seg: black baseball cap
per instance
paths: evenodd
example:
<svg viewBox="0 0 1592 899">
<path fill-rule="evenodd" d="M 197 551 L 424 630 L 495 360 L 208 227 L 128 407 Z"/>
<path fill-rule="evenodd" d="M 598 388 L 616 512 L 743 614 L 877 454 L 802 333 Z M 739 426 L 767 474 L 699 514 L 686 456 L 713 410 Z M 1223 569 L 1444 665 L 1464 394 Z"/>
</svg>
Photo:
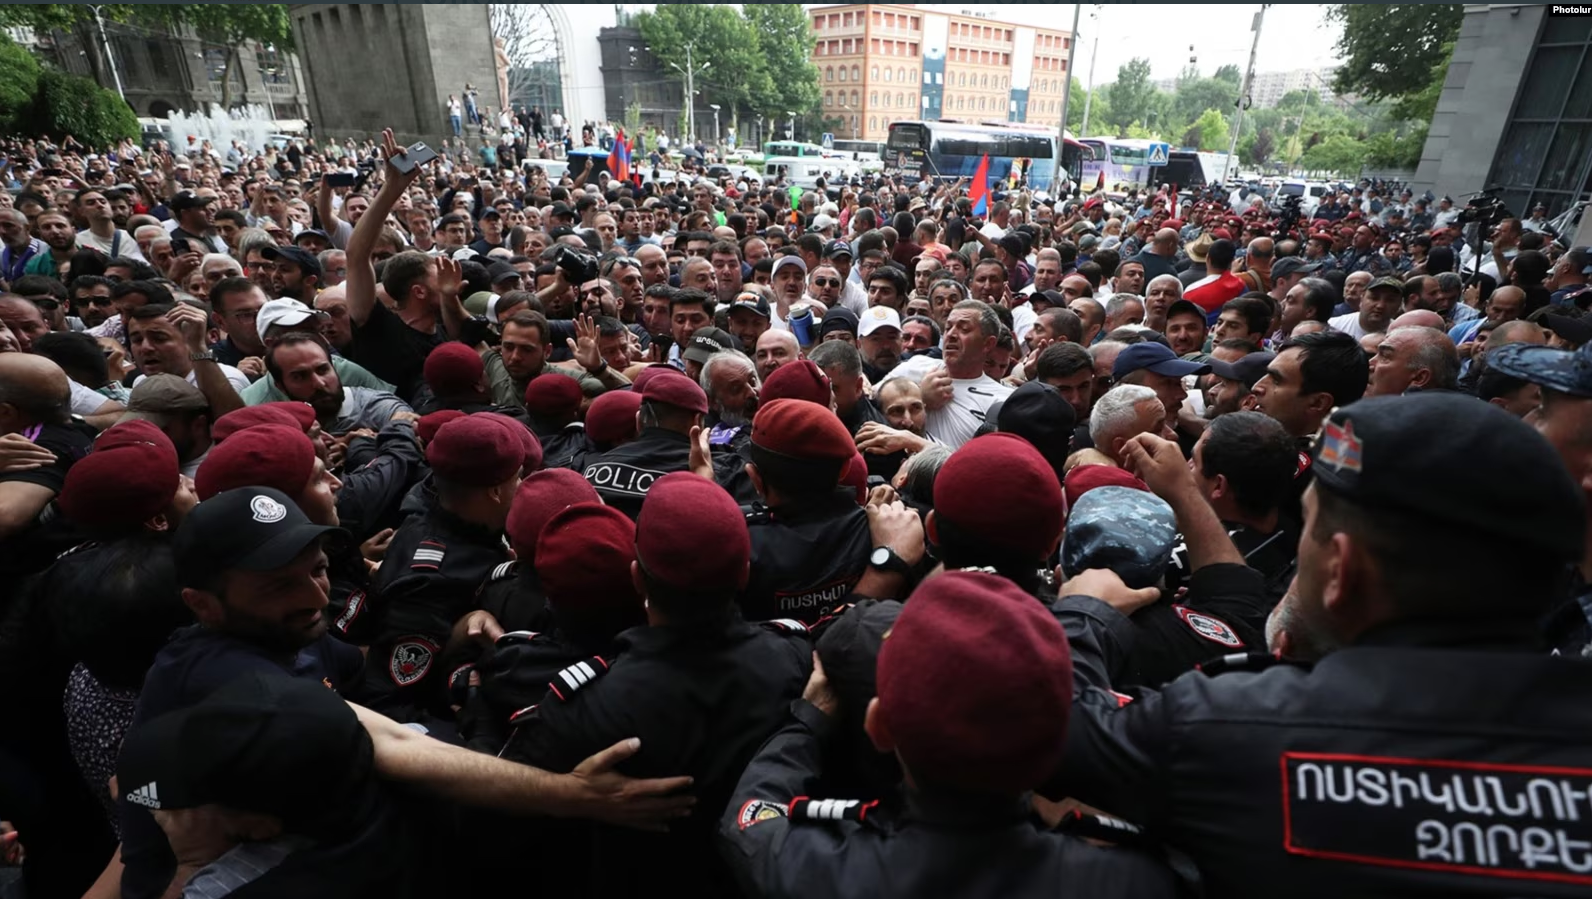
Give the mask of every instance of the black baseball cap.
<svg viewBox="0 0 1592 899">
<path fill-rule="evenodd" d="M 1057 472 L 1059 481 L 1076 422 L 1076 414 L 1072 404 L 1065 399 L 1056 388 L 1042 381 L 1034 380 L 1024 383 L 1009 395 L 1001 405 L 999 411 L 989 416 L 996 421 L 1000 432 L 1014 434 L 1032 444 Z"/>
<path fill-rule="evenodd" d="M 836 307 L 825 314 L 819 326 L 819 338 L 821 339 L 829 333 L 837 331 L 848 331 L 856 337 L 860 329 L 860 321 L 857 315 L 849 309 L 842 307 Z"/>
<path fill-rule="evenodd" d="M 843 255 L 849 258 L 854 258 L 854 254 L 851 246 L 846 240 L 837 239 L 831 241 L 825 246 L 824 251 L 823 258 L 830 259 Z"/>
<path fill-rule="evenodd" d="M 697 329 L 681 354 L 682 358 L 702 364 L 717 353 L 740 349 L 740 342 L 730 334 L 715 327 Z"/>
<path fill-rule="evenodd" d="M 1143 369 L 1162 376 L 1179 377 L 1194 374 L 1204 374 L 1211 370 L 1209 365 L 1180 359 L 1167 345 L 1148 341 L 1128 346 L 1118 354 L 1112 369 L 1112 379 L 1119 384 L 1123 377 L 1132 372 Z"/>
<path fill-rule="evenodd" d="M 1278 277 L 1290 275 L 1297 273 L 1312 273 L 1321 269 L 1324 263 L 1317 261 L 1307 260 L 1301 257 L 1289 256 L 1275 260 L 1272 265 L 1271 272 L 1274 277 Z"/>
<path fill-rule="evenodd" d="M 1224 379 L 1243 383 L 1247 388 L 1251 387 L 1266 374 L 1268 367 L 1275 358 L 1275 354 L 1268 352 L 1254 352 L 1246 355 L 1231 363 L 1214 358 L 1210 359 L 1209 364 L 1212 373 Z"/>
<path fill-rule="evenodd" d="M 1187 313 L 1195 314 L 1203 320 L 1208 320 L 1209 316 L 1204 310 L 1192 301 L 1180 299 L 1170 304 L 1167 310 L 1167 318 L 1169 319 L 1178 314 Z"/>
<path fill-rule="evenodd" d="M 312 275 L 319 278 L 324 274 L 317 256 L 296 246 L 268 246 L 261 250 L 261 254 L 268 259 L 286 261 L 297 266 L 306 275 Z"/>
<path fill-rule="evenodd" d="M 490 282 L 495 285 L 507 280 L 521 277 L 521 273 L 510 263 L 499 261 L 494 261 L 487 266 Z"/>
<path fill-rule="evenodd" d="M 313 524 L 290 497 L 273 488 L 252 486 L 223 491 L 198 504 L 183 520 L 174 537 L 174 552 L 185 586 L 205 586 L 214 576 L 228 570 L 267 571 L 286 565 L 315 540 L 327 534 L 348 535 L 340 528 Z"/>
<path fill-rule="evenodd" d="M 1474 397 L 1447 390 L 1362 399 L 1331 414 L 1314 448 L 1312 469 L 1317 489 L 1329 491 L 1366 510 L 1398 512 L 1451 531 L 1545 553 L 1568 562 L 1582 557 L 1586 522 L 1581 492 L 1555 449 L 1521 418 Z M 1478 471 L 1510 472 L 1509 478 L 1467 478 Z M 1489 365 L 1517 377 L 1522 376 L 1501 365 L 1489 354 Z M 1544 348 L 1527 345 L 1510 345 L 1504 350 Z M 1460 481 L 1468 485 L 1466 490 L 1452 489 Z"/>
<path fill-rule="evenodd" d="M 1592 341 L 1592 320 L 1584 318 L 1574 318 L 1564 315 L 1549 313 L 1542 316 L 1542 323 L 1557 336 L 1579 347 Z"/>
<path fill-rule="evenodd" d="M 288 831 L 308 836 L 331 837 L 375 811 L 380 794 L 371 739 L 351 707 L 319 680 L 256 670 L 226 684 L 194 704 L 135 725 L 126 735 L 117 766 L 118 786 L 126 801 L 155 810 L 180 810 L 211 804 L 279 817 Z"/>
<path fill-rule="evenodd" d="M 746 291 L 737 295 L 729 308 L 730 312 L 740 309 L 750 310 L 764 319 L 771 319 L 771 311 L 769 303 L 761 294 L 751 291 Z"/>
<path fill-rule="evenodd" d="M 310 236 L 318 237 L 324 240 L 329 244 L 332 242 L 331 236 L 323 230 L 311 228 L 301 230 L 293 238 L 295 246 L 302 238 Z"/>
<path fill-rule="evenodd" d="M 182 190 L 177 192 L 167 204 L 168 208 L 173 211 L 181 211 L 196 208 L 201 208 L 215 201 L 216 198 L 199 195 L 194 190 Z"/>
</svg>

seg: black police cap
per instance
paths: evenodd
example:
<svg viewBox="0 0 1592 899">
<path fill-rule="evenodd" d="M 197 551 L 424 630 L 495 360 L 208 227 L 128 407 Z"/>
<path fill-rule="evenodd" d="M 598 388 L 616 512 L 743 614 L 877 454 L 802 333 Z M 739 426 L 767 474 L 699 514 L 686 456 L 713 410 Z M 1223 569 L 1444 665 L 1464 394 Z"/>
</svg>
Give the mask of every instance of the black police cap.
<svg viewBox="0 0 1592 899">
<path fill-rule="evenodd" d="M 268 571 L 288 564 L 313 541 L 327 533 L 347 535 L 341 528 L 312 524 L 291 498 L 272 488 L 247 486 L 221 492 L 198 504 L 184 519 L 174 537 L 174 554 L 185 586 L 206 586 L 212 577 L 228 570 Z"/>
<path fill-rule="evenodd" d="M 1582 496 L 1556 451 L 1528 424 L 1495 406 L 1467 395 L 1448 392 L 1426 392 L 1401 396 L 1367 398 L 1332 413 L 1312 453 L 1317 489 L 1329 491 L 1362 508 L 1398 512 L 1432 524 L 1437 530 L 1487 537 L 1570 561 L 1582 556 L 1586 523 Z M 1477 471 L 1501 475 L 1476 478 Z"/>
</svg>

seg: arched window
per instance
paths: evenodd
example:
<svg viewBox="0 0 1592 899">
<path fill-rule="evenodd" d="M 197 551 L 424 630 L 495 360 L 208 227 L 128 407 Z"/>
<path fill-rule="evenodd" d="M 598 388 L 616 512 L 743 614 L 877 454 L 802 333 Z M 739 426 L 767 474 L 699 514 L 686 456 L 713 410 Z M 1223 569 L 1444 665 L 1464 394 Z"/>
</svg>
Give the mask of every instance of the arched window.
<svg viewBox="0 0 1592 899">
<path fill-rule="evenodd" d="M 879 67 L 876 65 L 871 67 L 870 72 L 870 80 L 878 81 L 880 75 Z"/>
<path fill-rule="evenodd" d="M 901 93 L 897 93 L 896 98 L 896 105 L 899 107 L 904 107 L 906 104 L 905 95 Z"/>
<path fill-rule="evenodd" d="M 914 82 L 918 79 L 918 70 L 912 68 L 911 73 L 911 77 Z M 926 78 L 924 83 L 928 83 Z"/>
<path fill-rule="evenodd" d="M 831 91 L 825 91 L 822 105 L 829 106 L 833 105 L 833 97 Z"/>
<path fill-rule="evenodd" d="M 904 83 L 907 79 L 906 69 L 903 67 L 897 69 L 897 80 Z"/>
<path fill-rule="evenodd" d="M 826 81 L 833 81 L 835 76 L 833 67 L 826 67 L 824 77 Z"/>
<path fill-rule="evenodd" d="M 981 76 L 980 80 L 981 82 L 980 86 L 983 88 L 988 88 L 989 84 L 989 78 L 987 74 Z"/>
<path fill-rule="evenodd" d="M 869 123 L 869 130 L 871 131 L 877 128 L 878 120 L 876 116 L 870 116 Z"/>
<path fill-rule="evenodd" d="M 854 89 L 851 93 L 851 106 L 860 106 L 860 92 Z"/>
<path fill-rule="evenodd" d="M 847 70 L 845 67 L 841 67 L 839 71 L 839 80 L 843 82 L 847 80 Z"/>
<path fill-rule="evenodd" d="M 893 77 L 893 73 L 889 68 L 885 68 L 883 72 L 883 79 L 886 83 L 892 81 Z"/>
<path fill-rule="evenodd" d="M 958 86 L 965 87 L 967 83 L 967 79 L 966 72 L 962 72 L 958 74 Z"/>
<path fill-rule="evenodd" d="M 869 103 L 871 106 L 878 105 L 878 91 L 870 92 L 869 99 Z"/>
<path fill-rule="evenodd" d="M 980 111 L 984 111 L 986 108 L 986 97 L 980 97 L 978 103 L 978 107 Z"/>
<path fill-rule="evenodd" d="M 860 66 L 853 65 L 851 71 L 851 77 L 853 81 L 861 81 L 861 71 Z"/>
</svg>

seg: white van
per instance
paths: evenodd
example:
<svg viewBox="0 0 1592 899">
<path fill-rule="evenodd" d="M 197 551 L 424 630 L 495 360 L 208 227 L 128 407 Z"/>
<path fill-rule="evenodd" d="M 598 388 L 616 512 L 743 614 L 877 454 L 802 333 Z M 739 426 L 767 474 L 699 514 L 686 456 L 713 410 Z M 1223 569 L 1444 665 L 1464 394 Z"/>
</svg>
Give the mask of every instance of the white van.
<svg viewBox="0 0 1592 899">
<path fill-rule="evenodd" d="M 818 179 L 822 176 L 826 168 L 824 159 L 820 157 L 773 156 L 765 159 L 763 171 L 765 182 L 771 183 L 783 177 L 786 183 L 807 189 L 816 189 Z"/>
</svg>

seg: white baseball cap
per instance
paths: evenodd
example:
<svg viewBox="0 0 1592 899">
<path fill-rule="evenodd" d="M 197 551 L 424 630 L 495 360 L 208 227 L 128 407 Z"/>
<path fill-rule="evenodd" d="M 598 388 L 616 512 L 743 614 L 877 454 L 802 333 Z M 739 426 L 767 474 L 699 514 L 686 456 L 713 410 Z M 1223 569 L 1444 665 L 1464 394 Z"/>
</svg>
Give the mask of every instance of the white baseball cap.
<svg viewBox="0 0 1592 899">
<path fill-rule="evenodd" d="M 804 261 L 800 256 L 792 255 L 787 255 L 776 258 L 771 271 L 770 277 L 772 278 L 778 274 L 781 269 L 791 266 L 795 266 L 805 275 L 807 271 L 807 267 Z"/>
<path fill-rule="evenodd" d="M 317 312 L 298 300 L 288 298 L 272 299 L 262 306 L 256 316 L 256 326 L 258 334 L 263 337 L 271 327 L 290 327 L 314 320 L 318 316 Z"/>
<path fill-rule="evenodd" d="M 893 328 L 899 333 L 901 329 L 901 322 L 898 313 L 893 309 L 887 306 L 874 306 L 867 308 L 860 318 L 858 337 L 866 337 L 881 328 Z"/>
</svg>

